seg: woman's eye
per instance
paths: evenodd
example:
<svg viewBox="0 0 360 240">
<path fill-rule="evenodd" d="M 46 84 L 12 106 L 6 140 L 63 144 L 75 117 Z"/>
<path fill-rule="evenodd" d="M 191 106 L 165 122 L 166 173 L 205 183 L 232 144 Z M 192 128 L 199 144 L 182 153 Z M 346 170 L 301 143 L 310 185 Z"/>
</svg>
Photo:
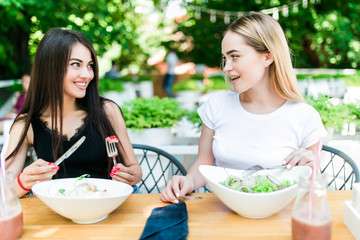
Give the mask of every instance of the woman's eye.
<svg viewBox="0 0 360 240">
<path fill-rule="evenodd" d="M 94 68 L 94 64 L 90 64 L 89 63 L 88 68 L 93 69 Z"/>
<path fill-rule="evenodd" d="M 239 56 L 237 55 L 231 55 L 232 60 L 236 60 Z"/>
<path fill-rule="evenodd" d="M 70 64 L 71 66 L 80 67 L 80 63 L 76 62 L 74 62 Z"/>
</svg>

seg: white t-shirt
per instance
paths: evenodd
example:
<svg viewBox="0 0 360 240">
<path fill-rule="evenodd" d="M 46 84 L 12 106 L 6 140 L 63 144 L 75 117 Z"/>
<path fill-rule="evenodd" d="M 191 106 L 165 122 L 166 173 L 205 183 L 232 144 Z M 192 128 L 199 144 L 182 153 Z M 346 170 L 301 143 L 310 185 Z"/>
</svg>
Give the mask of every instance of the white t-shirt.
<svg viewBox="0 0 360 240">
<path fill-rule="evenodd" d="M 313 107 L 305 103 L 287 101 L 275 111 L 268 114 L 253 114 L 246 111 L 242 106 L 240 102 L 238 93 L 228 91 L 214 94 L 197 110 L 204 124 L 215 132 L 213 139 L 212 149 L 217 166 L 239 169 L 245 169 L 258 163 L 264 167 L 269 167 L 281 164 L 285 157 L 298 148 L 306 148 L 311 146 L 319 141 L 320 137 L 324 137 L 327 133 L 324 127 L 319 114 Z"/>
</svg>

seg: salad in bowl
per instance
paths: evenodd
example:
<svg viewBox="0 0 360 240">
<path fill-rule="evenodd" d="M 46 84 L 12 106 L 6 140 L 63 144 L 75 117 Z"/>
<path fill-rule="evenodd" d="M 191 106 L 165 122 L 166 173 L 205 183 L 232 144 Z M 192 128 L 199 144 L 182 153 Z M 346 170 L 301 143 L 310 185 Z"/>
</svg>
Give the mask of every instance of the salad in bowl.
<svg viewBox="0 0 360 240">
<path fill-rule="evenodd" d="M 295 166 L 290 169 L 284 168 L 268 169 L 259 171 L 245 178 L 240 177 L 244 170 L 239 170 L 207 165 L 200 165 L 199 170 L 207 184 L 217 197 L 228 207 L 241 216 L 249 218 L 266 218 L 278 212 L 287 206 L 296 196 L 298 188 L 297 183 L 301 175 L 306 175 L 310 176 L 312 169 L 306 166 Z"/>
</svg>

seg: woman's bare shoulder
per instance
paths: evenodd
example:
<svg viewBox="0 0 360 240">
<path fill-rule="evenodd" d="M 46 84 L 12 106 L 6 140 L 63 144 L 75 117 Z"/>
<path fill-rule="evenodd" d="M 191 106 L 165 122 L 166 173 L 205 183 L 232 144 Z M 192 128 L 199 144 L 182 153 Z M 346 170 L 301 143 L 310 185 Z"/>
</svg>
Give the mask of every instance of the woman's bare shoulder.
<svg viewBox="0 0 360 240">
<path fill-rule="evenodd" d="M 18 116 L 13 123 L 10 130 L 10 135 L 15 137 L 16 138 L 20 138 L 26 126 L 26 119 L 27 115 L 25 114 Z M 27 139 L 31 142 L 32 142 L 33 136 L 33 132 L 32 127 L 30 122 L 29 128 L 27 129 L 26 138 Z"/>
<path fill-rule="evenodd" d="M 27 114 L 21 114 L 23 115 L 19 115 L 15 120 L 13 123 L 12 128 L 17 127 L 15 128 L 20 128 L 18 127 L 22 128 L 24 127 L 26 122 Z"/>
<path fill-rule="evenodd" d="M 117 104 L 112 101 L 108 100 L 104 100 L 104 107 L 106 114 L 111 113 L 115 112 L 114 111 L 118 112 L 120 111 L 119 108 L 120 108 Z"/>
</svg>

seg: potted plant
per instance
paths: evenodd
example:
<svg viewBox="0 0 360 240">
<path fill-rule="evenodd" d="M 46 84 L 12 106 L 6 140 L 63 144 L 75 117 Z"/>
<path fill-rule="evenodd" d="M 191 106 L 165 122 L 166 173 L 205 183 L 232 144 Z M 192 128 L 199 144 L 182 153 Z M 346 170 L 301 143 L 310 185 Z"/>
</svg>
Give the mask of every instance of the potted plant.
<svg viewBox="0 0 360 240">
<path fill-rule="evenodd" d="M 130 139 L 132 143 L 138 143 L 152 145 L 169 145 L 172 140 L 171 128 L 180 120 L 186 115 L 187 111 L 180 107 L 180 102 L 172 98 L 166 98 L 153 97 L 149 98 L 137 98 L 125 103 L 122 109 L 125 121 L 127 126 Z"/>
<path fill-rule="evenodd" d="M 109 78 L 101 78 L 99 82 L 99 91 L 101 94 L 105 94 L 107 92 L 112 91 L 119 92 L 123 92 L 125 89 L 122 82 L 121 81 Z"/>
<path fill-rule="evenodd" d="M 319 113 L 321 117 L 323 123 L 329 134 L 328 138 L 332 138 L 333 132 L 338 130 L 342 130 L 345 123 L 346 124 L 349 120 L 349 112 L 347 106 L 344 104 L 340 104 L 336 105 L 331 102 L 329 97 L 322 94 L 321 93 L 317 99 L 313 97 L 308 97 L 307 102 L 315 108 Z"/>
<path fill-rule="evenodd" d="M 123 82 L 115 79 L 107 78 L 101 78 L 99 82 L 99 90 L 100 94 L 109 99 L 113 101 L 119 105 L 121 105 L 126 101 L 130 99 L 136 97 L 134 96 L 130 96 L 128 91 L 125 91 L 125 88 Z"/>
<path fill-rule="evenodd" d="M 320 94 L 328 95 L 326 96 L 330 96 L 332 95 L 331 92 L 329 82 L 332 75 L 328 74 L 318 74 L 316 75 L 312 75 L 308 85 L 307 92 L 307 93 L 309 96 L 313 96 L 317 99 Z"/>
<path fill-rule="evenodd" d="M 190 77 L 190 79 L 183 81 L 175 83 L 173 87 L 173 90 L 176 94 L 176 99 L 182 103 L 182 107 L 185 109 L 191 110 L 195 108 L 198 102 L 201 95 L 201 89 L 200 87 L 199 80 L 191 79 Z"/>
<path fill-rule="evenodd" d="M 311 79 L 311 75 L 309 74 L 297 74 L 296 76 L 297 80 L 297 84 L 300 91 L 303 95 L 307 95 L 308 91 L 309 82 Z"/>
<path fill-rule="evenodd" d="M 341 77 L 346 87 L 346 92 L 344 97 L 344 101 L 348 102 L 348 103 L 352 102 L 354 103 L 360 100 L 360 73 L 359 70 L 356 74 L 350 75 L 345 76 Z"/>
<path fill-rule="evenodd" d="M 191 122 L 198 130 L 199 131 L 201 130 L 202 122 L 202 121 L 197 111 L 197 109 L 191 111 L 190 112 L 189 110 L 186 116 L 187 120 Z"/>
<path fill-rule="evenodd" d="M 358 128 L 360 121 L 360 103 L 359 101 L 355 103 L 342 103 L 341 102 L 340 107 L 344 109 L 346 118 L 345 123 L 343 126 L 342 135 L 355 135 L 358 130 Z"/>
<path fill-rule="evenodd" d="M 192 110 L 187 110 L 186 116 L 177 123 L 175 128 L 174 130 L 175 136 L 179 138 L 184 138 L 182 139 L 177 139 L 180 141 L 184 141 L 182 140 L 189 141 L 189 139 L 191 143 L 196 143 L 197 145 L 200 137 L 202 122 L 202 121 L 200 117 L 197 112 L 197 108 Z"/>
<path fill-rule="evenodd" d="M 151 76 L 145 75 L 141 75 L 137 77 L 135 77 L 136 84 L 136 88 L 139 93 L 139 96 L 143 98 L 149 98 L 154 96 L 153 78 Z"/>
<path fill-rule="evenodd" d="M 173 86 L 173 90 L 174 92 L 179 93 L 183 91 L 200 91 L 200 87 L 196 80 L 192 79 L 188 79 L 188 80 L 175 83 Z"/>
<path fill-rule="evenodd" d="M 225 80 L 223 76 L 221 75 L 219 75 L 209 76 L 208 80 L 204 86 L 203 92 L 205 93 L 214 91 L 223 90 L 227 90 L 228 88 Z"/>
</svg>

